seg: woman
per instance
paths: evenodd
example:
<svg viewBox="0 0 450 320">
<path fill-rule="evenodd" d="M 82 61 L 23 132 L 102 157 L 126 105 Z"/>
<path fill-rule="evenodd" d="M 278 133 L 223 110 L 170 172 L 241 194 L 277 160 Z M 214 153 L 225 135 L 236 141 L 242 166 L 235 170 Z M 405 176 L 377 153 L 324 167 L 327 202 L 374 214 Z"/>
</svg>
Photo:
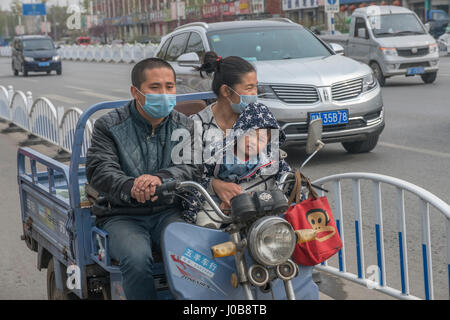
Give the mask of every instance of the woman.
<svg viewBox="0 0 450 320">
<path fill-rule="evenodd" d="M 198 69 L 202 77 L 204 72 L 209 75 L 213 73 L 212 90 L 218 98 L 216 102 L 208 106 L 200 112 L 192 116 L 193 120 L 202 122 L 203 132 L 202 138 L 204 151 L 203 156 L 204 162 L 208 162 L 208 154 L 211 150 L 209 147 L 222 140 L 228 135 L 243 111 L 250 104 L 254 105 L 257 101 L 257 75 L 254 66 L 240 57 L 232 56 L 223 59 L 214 52 L 207 52 L 204 58 L 204 62 Z M 243 192 L 242 187 L 236 183 L 207 174 L 203 184 L 207 187 L 210 194 L 215 195 L 219 198 L 223 208 L 230 208 L 230 199 Z M 269 119 L 273 119 L 274 127 L 279 130 L 278 124 L 269 110 L 264 105 L 260 105 L 259 110 L 264 109 L 264 118 Z M 188 221 L 195 222 L 195 217 L 190 218 L 185 216 Z M 287 164 L 283 162 L 283 170 L 287 169 Z M 197 219 L 197 224 L 204 224 Z"/>
</svg>

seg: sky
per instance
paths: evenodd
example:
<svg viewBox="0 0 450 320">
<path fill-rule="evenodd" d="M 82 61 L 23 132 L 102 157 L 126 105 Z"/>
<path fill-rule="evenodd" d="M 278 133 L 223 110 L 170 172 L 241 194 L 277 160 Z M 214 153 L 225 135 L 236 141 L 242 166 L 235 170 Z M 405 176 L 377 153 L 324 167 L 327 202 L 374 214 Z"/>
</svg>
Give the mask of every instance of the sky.
<svg viewBox="0 0 450 320">
<path fill-rule="evenodd" d="M 79 0 L 48 0 L 47 3 L 48 6 L 58 5 L 77 4 L 79 3 Z M 14 0 L 0 0 L 0 8 L 3 10 L 9 10 L 10 6 L 13 1 Z M 22 3 L 39 3 L 42 1 L 36 0 L 18 0 Z"/>
</svg>

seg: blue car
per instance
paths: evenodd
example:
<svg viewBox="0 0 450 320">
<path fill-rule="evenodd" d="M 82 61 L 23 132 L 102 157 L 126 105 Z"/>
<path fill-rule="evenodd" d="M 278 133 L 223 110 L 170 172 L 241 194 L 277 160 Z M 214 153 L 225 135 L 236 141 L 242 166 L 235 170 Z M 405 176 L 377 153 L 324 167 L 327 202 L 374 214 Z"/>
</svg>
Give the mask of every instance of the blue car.
<svg viewBox="0 0 450 320">
<path fill-rule="evenodd" d="M 57 52 L 57 50 L 51 38 L 47 36 L 33 35 L 26 36 L 19 36 L 14 38 L 12 45 L 12 71 L 16 77 L 21 71 L 25 77 L 30 72 L 45 72 L 48 74 L 55 70 L 58 75 L 62 75 L 62 68 L 61 59 Z"/>
</svg>

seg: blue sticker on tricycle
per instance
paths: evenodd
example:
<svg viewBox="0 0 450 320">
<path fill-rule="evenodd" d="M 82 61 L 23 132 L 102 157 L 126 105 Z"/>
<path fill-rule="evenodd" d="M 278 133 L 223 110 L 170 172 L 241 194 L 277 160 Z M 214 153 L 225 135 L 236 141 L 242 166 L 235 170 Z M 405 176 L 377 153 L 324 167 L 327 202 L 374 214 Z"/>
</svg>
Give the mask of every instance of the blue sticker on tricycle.
<svg viewBox="0 0 450 320">
<path fill-rule="evenodd" d="M 213 277 L 215 275 L 217 268 L 217 264 L 205 256 L 191 248 L 186 248 L 181 258 L 182 261 L 197 270 L 201 272 L 209 277 Z"/>
</svg>

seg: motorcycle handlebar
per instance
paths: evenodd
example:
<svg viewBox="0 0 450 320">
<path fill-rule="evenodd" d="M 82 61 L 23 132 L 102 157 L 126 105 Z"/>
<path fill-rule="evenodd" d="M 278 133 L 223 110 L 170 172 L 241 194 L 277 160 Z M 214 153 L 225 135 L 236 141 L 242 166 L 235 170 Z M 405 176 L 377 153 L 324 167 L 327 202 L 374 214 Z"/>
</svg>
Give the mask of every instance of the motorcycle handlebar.
<svg viewBox="0 0 450 320">
<path fill-rule="evenodd" d="M 172 194 L 178 190 L 186 187 L 190 187 L 195 189 L 199 191 L 211 207 L 221 219 L 223 223 L 228 223 L 232 221 L 230 217 L 224 214 L 209 194 L 200 184 L 193 181 L 185 181 L 181 182 L 177 181 L 172 181 L 162 184 L 157 187 L 155 192 L 155 196 L 162 196 Z"/>
</svg>

